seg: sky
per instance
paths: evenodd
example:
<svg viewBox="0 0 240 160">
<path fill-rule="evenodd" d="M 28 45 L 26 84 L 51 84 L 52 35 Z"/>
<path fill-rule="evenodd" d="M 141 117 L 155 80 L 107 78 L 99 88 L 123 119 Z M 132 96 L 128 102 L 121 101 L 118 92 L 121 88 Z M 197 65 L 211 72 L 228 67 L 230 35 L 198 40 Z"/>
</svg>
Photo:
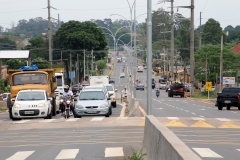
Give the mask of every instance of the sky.
<svg viewBox="0 0 240 160">
<path fill-rule="evenodd" d="M 51 9 L 51 17 L 57 19 L 59 13 L 60 20 L 66 22 L 70 20 L 86 21 L 93 19 L 100 19 L 111 18 L 112 20 L 121 19 L 121 17 L 116 15 L 110 16 L 112 14 L 118 14 L 124 17 L 129 20 L 130 18 L 130 9 L 128 3 L 133 4 L 134 0 L 67 0 L 50 0 L 50 5 L 56 9 Z M 204 24 L 210 17 L 218 21 L 223 29 L 227 26 L 231 25 L 235 27 L 240 24 L 240 0 L 195 0 L 195 8 L 194 12 L 195 14 L 194 18 L 195 28 L 197 28 L 200 24 L 200 12 L 202 12 L 202 24 Z M 32 18 L 41 17 L 47 19 L 48 15 L 47 4 L 48 0 L 0 0 L 0 26 L 6 28 L 10 28 L 12 23 L 13 24 L 17 25 L 18 21 L 23 19 L 28 20 Z M 147 0 L 136 0 L 136 9 L 137 21 L 141 23 L 145 21 L 147 10 Z M 161 7 L 167 11 L 170 11 L 171 2 L 163 2 L 159 4 L 159 2 L 165 0 L 152 0 L 152 10 L 156 10 Z M 178 12 L 176 7 L 173 12 L 182 14 L 185 18 L 190 18 L 190 9 L 179 8 Z M 174 0 L 174 6 L 189 6 L 192 0 Z"/>
</svg>

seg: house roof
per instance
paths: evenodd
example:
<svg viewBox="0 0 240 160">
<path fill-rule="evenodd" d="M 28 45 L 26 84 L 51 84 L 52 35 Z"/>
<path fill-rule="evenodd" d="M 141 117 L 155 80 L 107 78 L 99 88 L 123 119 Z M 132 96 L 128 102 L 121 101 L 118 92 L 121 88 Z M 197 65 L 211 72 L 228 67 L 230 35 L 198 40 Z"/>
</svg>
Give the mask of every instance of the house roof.
<svg viewBox="0 0 240 160">
<path fill-rule="evenodd" d="M 239 43 L 232 48 L 232 52 L 236 54 L 240 54 L 240 43 Z"/>
<path fill-rule="evenodd" d="M 13 50 L 9 51 L 5 50 L 4 51 L 0 51 L 0 59 L 4 59 L 15 58 L 19 58 L 28 59 L 30 56 L 30 51 L 28 50 Z"/>
</svg>

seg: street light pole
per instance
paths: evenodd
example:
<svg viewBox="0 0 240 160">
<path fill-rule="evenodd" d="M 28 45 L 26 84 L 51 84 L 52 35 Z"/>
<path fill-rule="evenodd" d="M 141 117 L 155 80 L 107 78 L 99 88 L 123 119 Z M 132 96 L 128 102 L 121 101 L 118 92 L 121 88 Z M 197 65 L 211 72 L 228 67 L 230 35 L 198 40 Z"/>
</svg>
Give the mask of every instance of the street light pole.
<svg viewBox="0 0 240 160">
<path fill-rule="evenodd" d="M 134 71 L 134 84 L 136 81 L 136 68 L 137 62 L 136 64 L 137 59 L 137 55 L 136 44 L 136 0 L 134 2 L 134 53 L 135 57 L 133 61 L 136 63 L 133 63 L 134 65 L 133 69 L 134 68 L 135 68 Z M 136 89 L 134 89 L 134 96 L 136 99 Z"/>
<path fill-rule="evenodd" d="M 191 88 L 190 95 L 192 96 L 194 93 L 194 61 L 195 63 L 194 56 L 194 0 L 191 0 L 191 25 L 190 40 L 190 82 L 192 87 Z"/>
<path fill-rule="evenodd" d="M 222 90 L 222 84 L 223 86 L 222 81 L 223 76 L 222 78 L 223 74 L 223 35 L 221 35 L 221 47 L 220 60 L 220 85 L 219 92 L 223 91 Z"/>
<path fill-rule="evenodd" d="M 173 14 L 174 16 L 173 7 L 173 0 L 171 0 L 171 55 L 170 59 L 171 67 L 171 75 L 172 79 L 174 74 L 175 76 L 174 75 L 175 79 L 174 77 L 175 80 L 176 76 L 173 72 L 173 68 L 174 64 L 173 65 L 174 50 L 174 21 L 173 17 L 174 19 Z"/>
<path fill-rule="evenodd" d="M 151 115 L 152 109 L 152 87 L 151 89 L 152 81 L 152 61 L 151 63 L 152 59 L 152 0 L 148 0 L 147 3 L 147 115 Z"/>
</svg>

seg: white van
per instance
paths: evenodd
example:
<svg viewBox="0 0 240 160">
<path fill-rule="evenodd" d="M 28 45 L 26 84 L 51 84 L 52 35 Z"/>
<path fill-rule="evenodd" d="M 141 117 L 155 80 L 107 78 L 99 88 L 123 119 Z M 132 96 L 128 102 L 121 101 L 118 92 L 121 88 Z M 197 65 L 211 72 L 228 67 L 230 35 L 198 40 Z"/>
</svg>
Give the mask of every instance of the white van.
<svg viewBox="0 0 240 160">
<path fill-rule="evenodd" d="M 144 68 L 143 66 L 138 66 L 137 71 L 138 72 L 143 72 Z"/>
<path fill-rule="evenodd" d="M 107 76 L 90 76 L 89 81 L 90 86 L 98 85 L 109 84 L 109 77 Z"/>
</svg>

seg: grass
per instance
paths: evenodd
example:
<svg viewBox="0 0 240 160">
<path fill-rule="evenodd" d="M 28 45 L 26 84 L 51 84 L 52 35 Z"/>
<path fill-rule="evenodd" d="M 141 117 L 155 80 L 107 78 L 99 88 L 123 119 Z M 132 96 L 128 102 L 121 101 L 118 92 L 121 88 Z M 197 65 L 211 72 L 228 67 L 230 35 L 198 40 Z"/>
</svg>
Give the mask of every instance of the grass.
<svg viewBox="0 0 240 160">
<path fill-rule="evenodd" d="M 202 92 L 199 90 L 195 90 L 194 95 L 190 96 L 193 98 L 206 99 L 208 99 L 208 92 L 204 91 L 206 92 Z M 216 98 L 216 94 L 218 93 L 215 92 L 209 92 L 209 99 L 215 99 Z"/>
<path fill-rule="evenodd" d="M 127 159 L 125 158 L 124 160 L 143 160 L 143 157 L 147 155 L 146 153 L 143 153 L 143 148 L 139 151 L 134 151 L 136 150 L 132 149 L 132 155 L 128 156 L 128 158 Z"/>
<path fill-rule="evenodd" d="M 1 107 L 0 105 L 0 111 L 6 111 L 7 109 L 7 107 Z"/>
</svg>

